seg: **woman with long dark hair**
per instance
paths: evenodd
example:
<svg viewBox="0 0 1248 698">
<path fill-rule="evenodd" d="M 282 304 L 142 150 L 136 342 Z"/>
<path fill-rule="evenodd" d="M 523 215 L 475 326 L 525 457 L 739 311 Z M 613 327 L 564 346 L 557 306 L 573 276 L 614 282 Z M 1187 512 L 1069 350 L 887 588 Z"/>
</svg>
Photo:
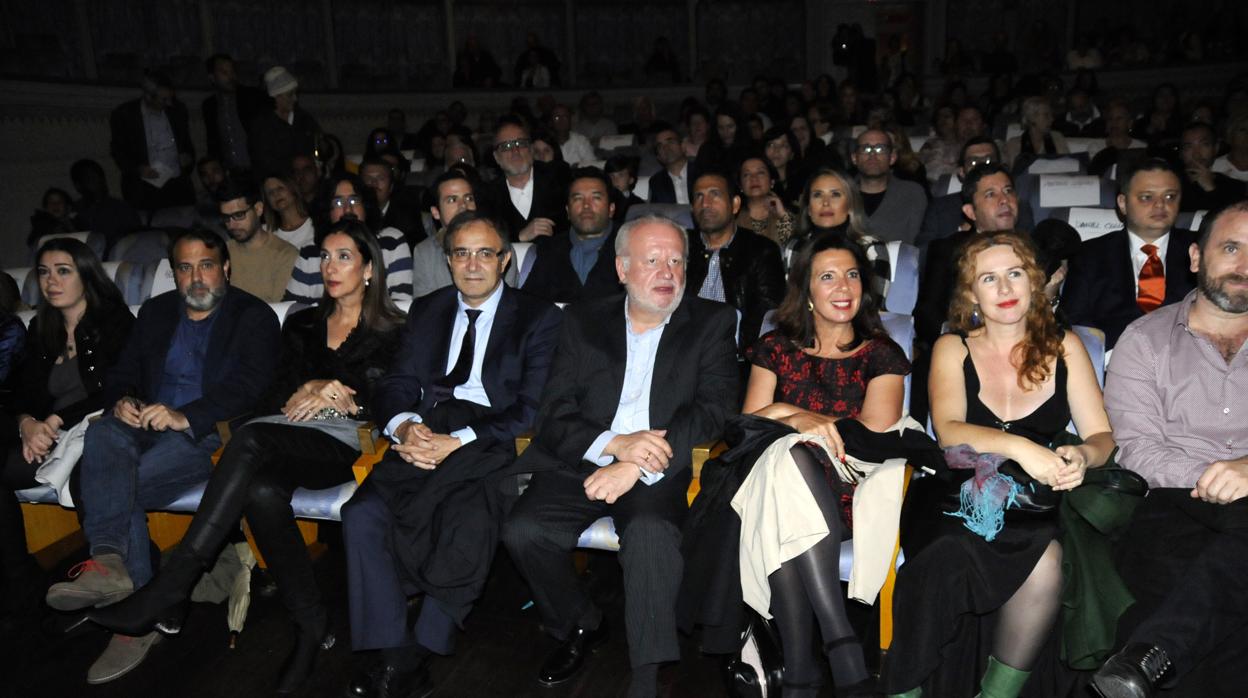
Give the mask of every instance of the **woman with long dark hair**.
<svg viewBox="0 0 1248 698">
<path fill-rule="evenodd" d="M 351 466 L 359 455 L 358 428 L 366 420 L 371 386 L 385 372 L 397 350 L 403 317 L 387 294 L 380 247 L 363 222 L 347 218 L 331 226 L 320 246 L 324 294 L 319 305 L 295 313 L 284 322 L 281 372 L 268 398 L 269 415 L 243 425 L 229 442 L 205 490 L 196 515 L 174 555 L 150 583 L 120 603 L 91 612 L 88 618 L 116 632 L 138 636 L 159 628 L 165 632 L 181 625 L 157 622 L 184 614 L 187 599 L 201 572 L 212 565 L 222 545 L 244 515 L 298 629 L 295 645 L 281 671 L 278 693 L 296 692 L 310 674 L 318 648 L 327 638 L 327 615 L 301 535 L 296 527 L 290 502 L 295 488 L 324 489 L 351 480 Z"/>
<path fill-rule="evenodd" d="M 0 562 L 8 585 L 6 599 L 14 603 L 31 603 L 34 595 L 43 591 L 34 584 L 42 575 L 27 554 L 22 514 L 12 492 L 40 485 L 34 476 L 66 429 L 72 428 L 92 412 L 106 407 L 103 398 L 104 378 L 124 347 L 134 320 L 117 288 L 111 283 L 92 249 L 74 238 L 55 238 L 45 243 L 36 254 L 40 299 L 27 334 L 25 347 L 14 376 L 14 395 L 10 425 L 2 431 L 17 437 L 7 445 L 0 491 Z"/>
<path fill-rule="evenodd" d="M 949 313 L 950 331 L 934 344 L 929 383 L 932 423 L 942 447 L 969 446 L 977 454 L 993 454 L 1016 462 L 1023 473 L 986 475 L 979 472 L 956 490 L 949 470 L 928 481 L 936 489 L 946 482 L 957 510 L 949 515 L 936 504 L 921 508 L 909 527 L 906 563 L 899 572 L 894 600 L 896 632 L 883 677 L 887 692 L 907 697 L 973 695 L 978 684 L 984 696 L 1007 698 L 1019 695 L 1027 683 L 1035 696 L 1066 695 L 1070 689 L 1056 673 L 1057 643 L 1053 629 L 1059 608 L 1063 566 L 1055 511 L 1014 514 L 1004 493 L 1000 502 L 990 498 L 997 488 L 1050 487 L 1058 492 L 1079 486 L 1087 468 L 1102 466 L 1115 448 L 1093 365 L 1078 336 L 1061 330 L 1044 293 L 1045 276 L 1030 242 L 1018 233 L 984 233 L 970 239 L 961 254 L 958 278 Z M 1084 441 L 1081 445 L 1056 445 L 1071 417 Z"/>
</svg>

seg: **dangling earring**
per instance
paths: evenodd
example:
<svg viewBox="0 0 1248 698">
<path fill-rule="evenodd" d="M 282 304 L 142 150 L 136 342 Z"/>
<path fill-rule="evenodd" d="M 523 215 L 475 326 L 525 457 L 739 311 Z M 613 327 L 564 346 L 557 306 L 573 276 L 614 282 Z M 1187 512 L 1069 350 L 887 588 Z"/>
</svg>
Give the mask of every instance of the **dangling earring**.
<svg viewBox="0 0 1248 698">
<path fill-rule="evenodd" d="M 808 311 L 812 312 L 813 314 L 814 308 L 813 302 L 812 300 L 808 300 Z"/>
<path fill-rule="evenodd" d="M 370 278 L 366 278 L 364 284 L 366 287 L 366 288 L 370 286 L 371 280 Z"/>
<path fill-rule="evenodd" d="M 973 304 L 970 319 L 972 326 L 977 327 L 982 324 L 982 318 L 979 303 Z"/>
</svg>

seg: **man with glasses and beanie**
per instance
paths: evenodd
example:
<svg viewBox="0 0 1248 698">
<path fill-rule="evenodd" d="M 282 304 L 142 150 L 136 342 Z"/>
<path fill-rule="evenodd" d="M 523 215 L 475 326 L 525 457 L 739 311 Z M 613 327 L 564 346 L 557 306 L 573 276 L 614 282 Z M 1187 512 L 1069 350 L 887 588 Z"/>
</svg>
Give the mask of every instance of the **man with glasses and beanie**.
<svg viewBox="0 0 1248 698">
<path fill-rule="evenodd" d="M 412 305 L 399 352 L 389 372 L 374 387 L 372 413 L 394 444 L 341 512 L 348 571 L 352 649 L 367 653 L 352 683 L 350 696 L 426 696 L 433 689 L 426 666 L 431 654 L 447 655 L 453 652 L 455 632 L 482 591 L 497 544 L 506 491 L 517 495 L 517 483 L 502 472 L 515 458 L 514 438 L 531 428 L 553 357 L 561 316 L 556 306 L 521 293 L 503 284 L 504 269 L 512 262 L 511 245 L 501 224 L 473 209 L 457 214 L 446 231 L 443 246 L 454 284 L 417 299 Z M 409 622 L 409 597 L 420 597 Z"/>
<path fill-rule="evenodd" d="M 567 220 L 564 208 L 565 189 L 560 184 L 557 176 L 547 163 L 535 162 L 530 135 L 524 123 L 514 116 L 505 116 L 497 123 L 493 143 L 493 157 L 504 175 L 487 184 L 486 190 L 493 210 L 505 225 L 509 241 L 529 242 L 540 236 L 548 236 L 566 227 Z"/>
</svg>

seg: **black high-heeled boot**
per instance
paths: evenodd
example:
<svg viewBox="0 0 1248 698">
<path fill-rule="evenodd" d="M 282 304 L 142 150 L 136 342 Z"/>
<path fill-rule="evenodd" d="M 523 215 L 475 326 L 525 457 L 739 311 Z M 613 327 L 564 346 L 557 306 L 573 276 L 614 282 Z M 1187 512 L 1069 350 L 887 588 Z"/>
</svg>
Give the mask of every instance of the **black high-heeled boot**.
<svg viewBox="0 0 1248 698">
<path fill-rule="evenodd" d="M 167 635 L 178 634 L 189 607 L 188 598 L 191 590 L 203 571 L 204 565 L 193 556 L 179 548 L 152 581 L 121 601 L 111 605 L 89 611 L 85 617 L 92 622 L 116 633 L 131 636 L 141 636 L 157 629 Z"/>
<path fill-rule="evenodd" d="M 329 633 L 327 616 L 323 608 L 315 608 L 295 620 L 298 630 L 294 646 L 284 662 L 277 682 L 277 695 L 288 695 L 297 692 L 304 684 L 313 672 L 317 655 L 321 649 L 328 650 L 334 646 L 336 639 L 333 634 Z"/>
</svg>

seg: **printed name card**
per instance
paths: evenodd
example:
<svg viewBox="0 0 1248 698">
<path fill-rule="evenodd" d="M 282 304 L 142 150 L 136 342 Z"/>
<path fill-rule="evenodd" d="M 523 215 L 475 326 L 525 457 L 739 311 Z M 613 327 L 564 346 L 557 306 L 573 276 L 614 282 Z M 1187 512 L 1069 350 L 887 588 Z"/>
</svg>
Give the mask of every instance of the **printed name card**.
<svg viewBox="0 0 1248 698">
<path fill-rule="evenodd" d="M 1101 208 L 1074 207 L 1069 210 L 1067 222 L 1077 231 L 1084 242 L 1124 227 L 1118 217 L 1117 211 L 1113 209 Z"/>
<path fill-rule="evenodd" d="M 600 137 L 599 148 L 606 150 L 610 150 L 632 146 L 634 144 L 635 138 L 633 134 L 626 134 L 622 135 L 613 135 Z"/>
<path fill-rule="evenodd" d="M 1028 168 L 1028 172 L 1034 174 L 1057 174 L 1078 173 L 1080 170 L 1080 164 L 1078 160 L 1074 158 L 1041 158 L 1034 161 Z"/>
<path fill-rule="evenodd" d="M 1101 180 L 1095 176 L 1077 176 L 1057 174 L 1040 174 L 1040 188 L 1039 207 L 1044 208 L 1075 207 L 1084 206 L 1097 207 L 1100 203 Z"/>
</svg>

